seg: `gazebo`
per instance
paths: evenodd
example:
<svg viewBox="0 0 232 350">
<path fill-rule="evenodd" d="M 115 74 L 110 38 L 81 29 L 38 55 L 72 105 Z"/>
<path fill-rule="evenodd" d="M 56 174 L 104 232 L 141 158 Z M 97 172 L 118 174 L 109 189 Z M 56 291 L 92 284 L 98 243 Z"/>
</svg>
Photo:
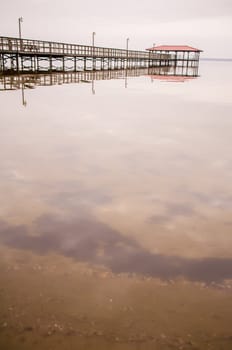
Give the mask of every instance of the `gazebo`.
<svg viewBox="0 0 232 350">
<path fill-rule="evenodd" d="M 190 46 L 184 45 L 161 45 L 159 46 L 154 46 L 151 48 L 145 49 L 148 51 L 153 54 L 157 54 L 155 59 L 160 60 L 165 60 L 169 62 L 169 63 L 174 62 L 174 65 L 178 65 L 178 61 L 180 65 L 194 67 L 192 66 L 197 66 L 199 61 L 201 50 Z"/>
</svg>

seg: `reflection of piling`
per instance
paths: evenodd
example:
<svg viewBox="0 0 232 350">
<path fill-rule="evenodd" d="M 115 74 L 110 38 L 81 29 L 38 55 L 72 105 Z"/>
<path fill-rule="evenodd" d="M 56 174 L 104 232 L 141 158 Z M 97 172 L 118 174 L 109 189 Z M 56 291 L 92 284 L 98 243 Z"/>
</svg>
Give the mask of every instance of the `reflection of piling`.
<svg viewBox="0 0 232 350">
<path fill-rule="evenodd" d="M 66 71 L 107 70 L 124 69 L 145 68 L 161 66 L 181 66 L 194 67 L 198 65 L 200 49 L 193 55 L 189 52 L 185 55 L 184 51 L 182 57 L 179 52 L 150 50 L 146 51 L 138 51 L 126 49 L 106 48 L 93 46 L 77 45 L 54 42 L 14 38 L 0 37 L 0 68 L 1 72 L 8 70 L 22 72 Z"/>
<path fill-rule="evenodd" d="M 164 66 L 156 66 L 158 67 L 134 68 L 128 69 L 96 70 L 97 71 L 90 70 L 78 72 L 56 72 L 48 73 L 50 72 L 38 73 L 21 73 L 23 74 L 9 72 L 9 74 L 4 74 L 0 75 L 0 90 L 30 89 L 39 86 L 49 86 L 65 84 L 84 83 L 91 83 L 92 87 L 92 92 L 95 93 L 94 81 L 99 80 L 124 79 L 124 86 L 128 87 L 128 78 L 141 76 L 151 76 L 152 79 L 168 80 L 181 78 L 186 79 L 190 79 L 198 77 L 198 67 L 191 68 L 171 66 L 170 67 Z"/>
<path fill-rule="evenodd" d="M 183 81 L 195 78 L 198 76 L 198 68 L 186 67 L 184 70 L 179 67 L 164 67 L 158 66 L 158 67 L 126 69 L 98 70 L 94 71 L 90 70 L 79 72 L 62 72 L 26 73 L 25 72 L 21 74 L 9 72 L 9 74 L 0 74 L 0 91 L 7 90 L 14 90 L 21 89 L 22 103 L 25 107 L 27 104 L 25 93 L 25 89 L 32 89 L 38 86 L 49 86 L 65 84 L 86 83 L 91 83 L 92 94 L 95 95 L 95 81 L 101 80 L 124 79 L 124 85 L 126 89 L 128 86 L 128 77 L 148 76 L 151 77 L 151 81 L 153 82 L 157 79 L 168 81 Z"/>
<path fill-rule="evenodd" d="M 21 88 L 22 94 L 22 104 L 25 108 L 27 104 L 27 103 L 25 99 L 24 88 L 24 79 L 22 78 Z"/>
</svg>

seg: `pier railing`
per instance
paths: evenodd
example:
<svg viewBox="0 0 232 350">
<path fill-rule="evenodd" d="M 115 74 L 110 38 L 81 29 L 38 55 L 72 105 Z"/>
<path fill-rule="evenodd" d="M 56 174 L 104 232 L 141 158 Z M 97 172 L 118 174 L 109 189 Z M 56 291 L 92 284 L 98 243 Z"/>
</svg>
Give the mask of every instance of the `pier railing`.
<svg viewBox="0 0 232 350">
<path fill-rule="evenodd" d="M 161 60 L 170 59 L 171 55 L 167 54 L 162 54 L 143 51 L 130 50 L 113 48 L 108 48 L 102 47 L 81 45 L 46 41 L 27 39 L 22 39 L 11 37 L 0 37 L 0 53 L 16 53 L 24 55 L 57 56 L 82 57 L 110 58 L 134 59 L 155 60 Z"/>
</svg>

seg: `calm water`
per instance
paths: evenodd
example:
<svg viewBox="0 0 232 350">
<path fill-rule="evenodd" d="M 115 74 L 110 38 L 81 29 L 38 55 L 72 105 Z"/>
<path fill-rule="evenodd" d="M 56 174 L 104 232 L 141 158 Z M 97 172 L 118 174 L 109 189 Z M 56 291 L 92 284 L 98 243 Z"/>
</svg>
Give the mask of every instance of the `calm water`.
<svg viewBox="0 0 232 350">
<path fill-rule="evenodd" d="M 0 128 L 1 132 L 0 199 L 0 239 L 6 245 L 32 251 L 40 254 L 55 251 L 59 254 L 73 257 L 78 260 L 105 265 L 115 272 L 135 272 L 154 275 L 164 278 L 182 275 L 189 279 L 211 280 L 232 277 L 232 152 L 232 119 L 231 115 L 232 97 L 232 63 L 202 62 L 200 68 L 200 77 L 184 82 L 166 82 L 146 76 L 127 79 L 127 90 L 124 80 L 96 81 L 93 96 L 91 84 L 73 84 L 49 87 L 39 87 L 33 90 L 25 89 L 26 109 L 21 103 L 21 90 L 1 92 L 0 99 L 1 109 Z"/>
<path fill-rule="evenodd" d="M 0 91 L 0 152 L 1 156 L 0 171 L 0 240 L 2 251 L 20 254 L 20 260 L 30 252 L 31 259 L 57 257 L 70 259 L 70 264 L 83 263 L 94 268 L 103 268 L 114 274 L 122 273 L 155 278 L 165 281 L 181 278 L 188 281 L 221 284 L 226 280 L 232 279 L 232 85 L 232 62 L 200 62 L 200 77 L 181 82 L 162 80 L 146 76 L 114 80 L 100 80 L 93 83 L 66 84 L 47 87 L 25 88 L 22 106 L 22 90 Z"/>
</svg>

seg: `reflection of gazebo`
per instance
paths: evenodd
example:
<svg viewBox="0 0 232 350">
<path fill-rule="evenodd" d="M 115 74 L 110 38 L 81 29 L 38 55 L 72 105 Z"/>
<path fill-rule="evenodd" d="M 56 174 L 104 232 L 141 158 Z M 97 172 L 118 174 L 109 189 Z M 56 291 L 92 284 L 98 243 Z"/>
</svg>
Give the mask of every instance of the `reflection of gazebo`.
<svg viewBox="0 0 232 350">
<path fill-rule="evenodd" d="M 156 46 L 147 49 L 149 52 L 157 54 L 155 60 L 160 61 L 160 64 L 163 59 L 167 61 L 168 61 L 169 64 L 185 66 L 190 66 L 192 67 L 198 65 L 201 50 L 196 48 L 184 45 L 162 45 L 160 46 Z"/>
<path fill-rule="evenodd" d="M 167 66 L 160 66 L 152 67 L 148 69 L 148 73 L 147 75 L 151 77 L 152 81 L 154 80 L 158 80 L 166 82 L 186 82 L 186 81 L 194 79 L 198 77 L 198 68 L 197 66 L 193 67 L 171 65 Z"/>
<path fill-rule="evenodd" d="M 151 79 L 154 80 L 158 80 L 168 82 L 183 82 L 181 83 L 194 79 L 196 79 L 196 77 L 192 76 L 184 76 L 172 75 L 174 76 L 168 75 L 150 75 Z"/>
</svg>

